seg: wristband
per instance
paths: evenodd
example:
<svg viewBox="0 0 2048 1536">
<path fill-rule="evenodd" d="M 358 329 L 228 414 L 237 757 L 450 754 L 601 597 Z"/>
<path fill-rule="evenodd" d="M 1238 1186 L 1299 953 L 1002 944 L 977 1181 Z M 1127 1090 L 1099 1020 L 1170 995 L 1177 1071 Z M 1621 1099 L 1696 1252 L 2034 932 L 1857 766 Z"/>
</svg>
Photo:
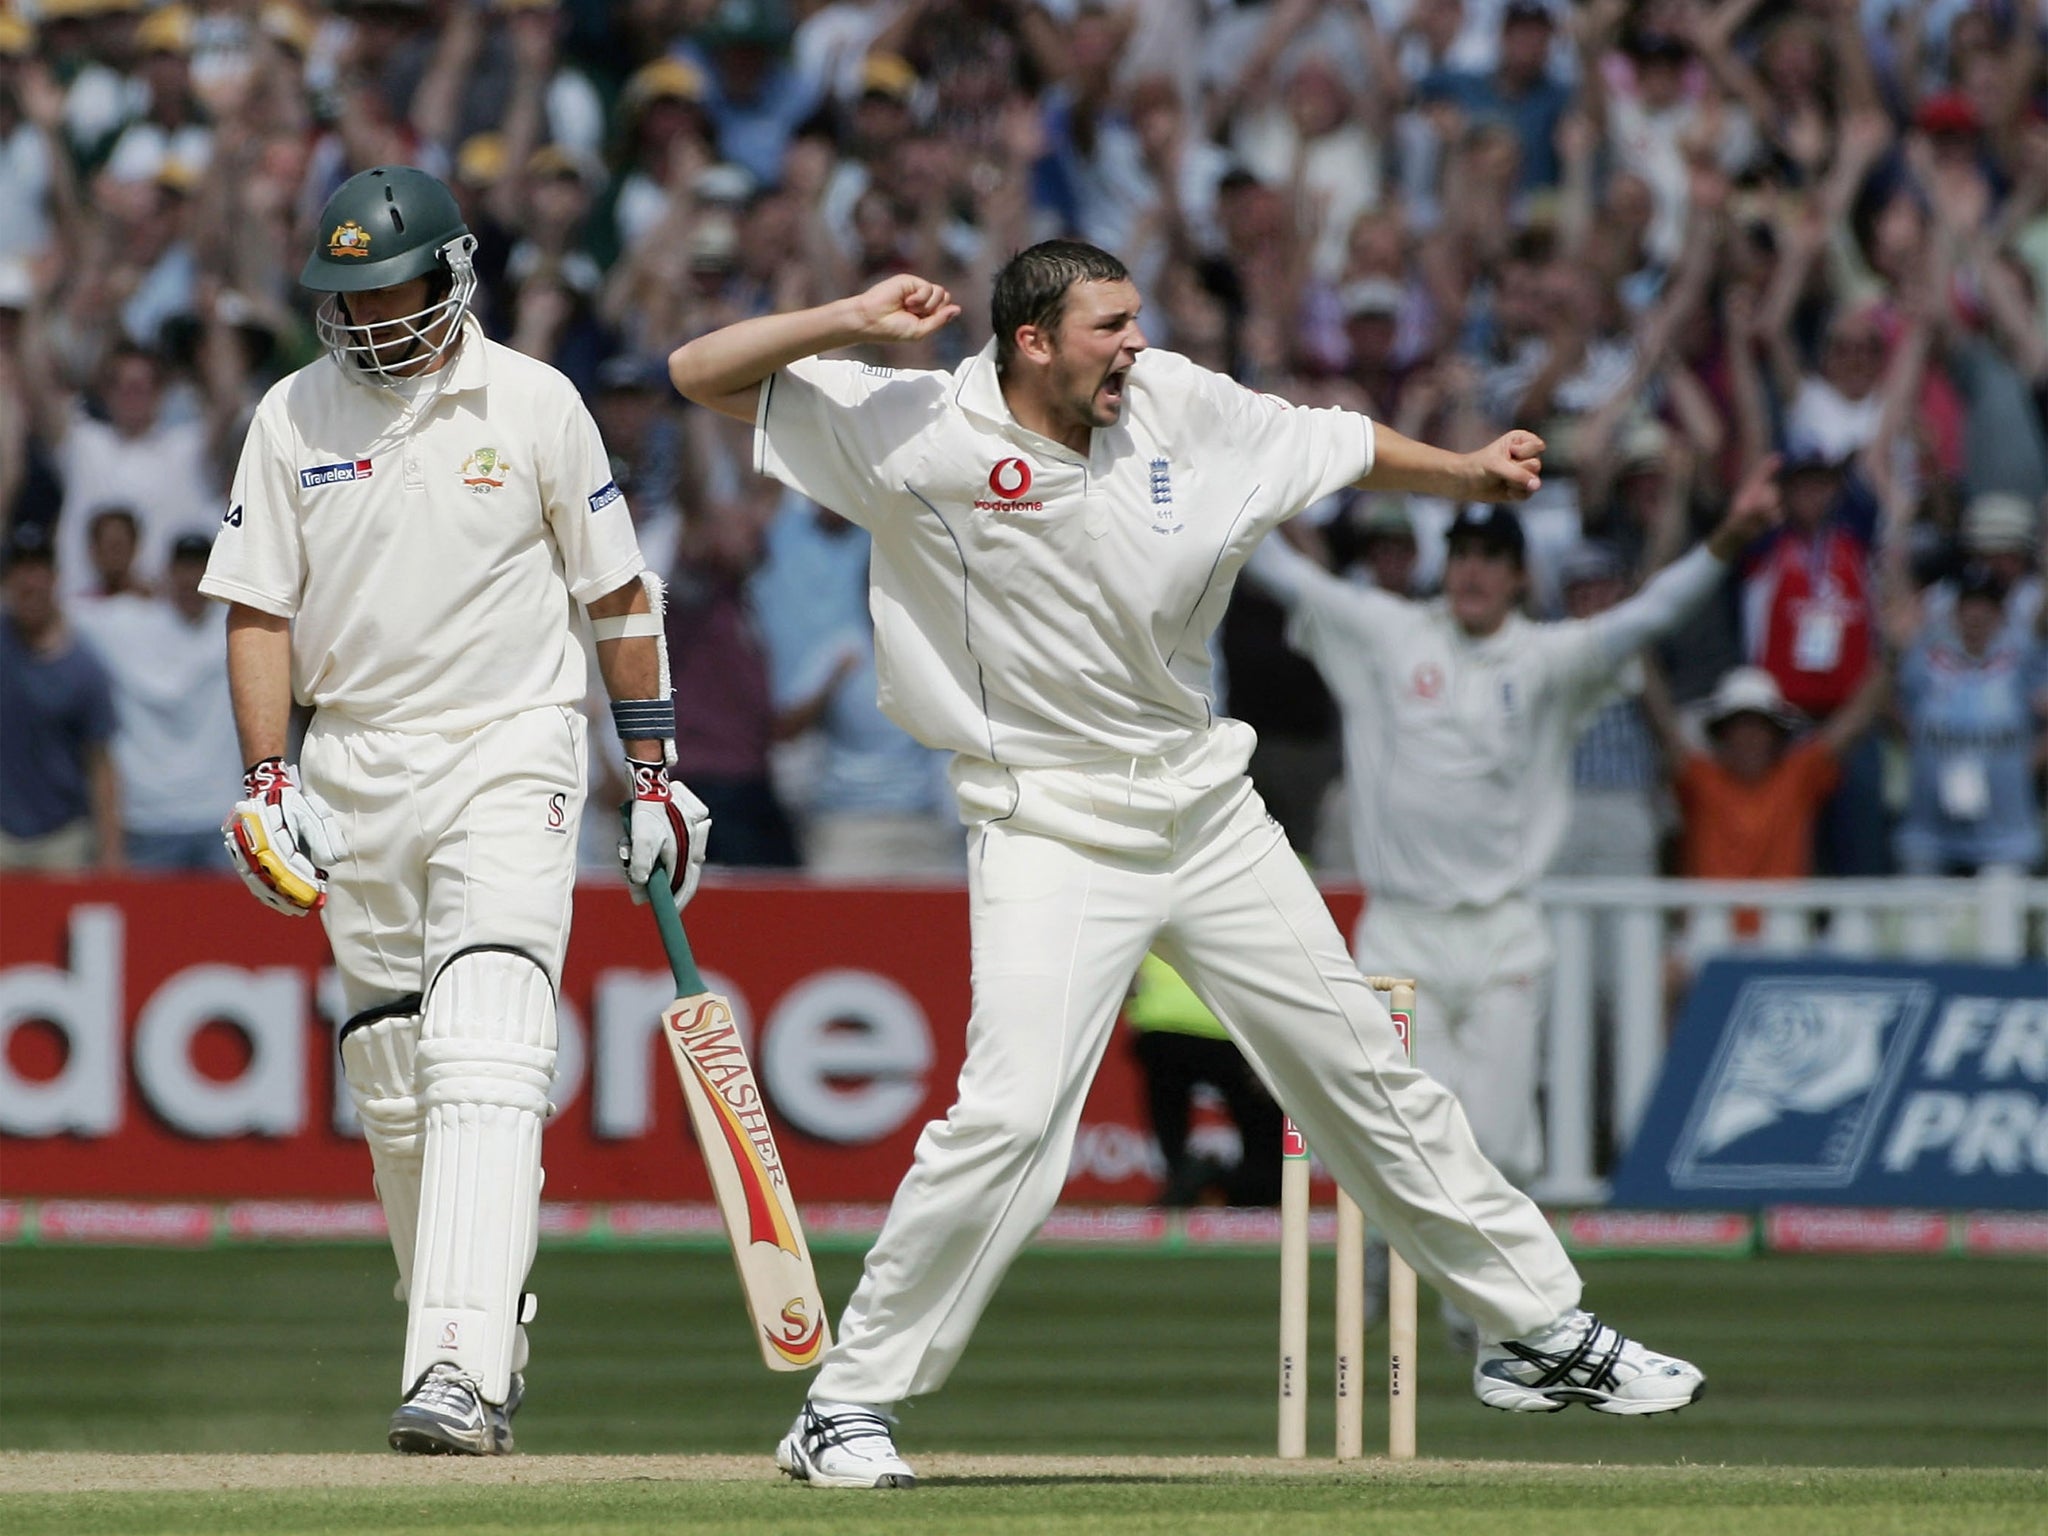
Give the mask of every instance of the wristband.
<svg viewBox="0 0 2048 1536">
<path fill-rule="evenodd" d="M 676 730 L 676 713 L 672 697 L 659 699 L 613 700 L 610 706 L 616 729 L 622 741 L 649 739 L 673 740 Z"/>
</svg>

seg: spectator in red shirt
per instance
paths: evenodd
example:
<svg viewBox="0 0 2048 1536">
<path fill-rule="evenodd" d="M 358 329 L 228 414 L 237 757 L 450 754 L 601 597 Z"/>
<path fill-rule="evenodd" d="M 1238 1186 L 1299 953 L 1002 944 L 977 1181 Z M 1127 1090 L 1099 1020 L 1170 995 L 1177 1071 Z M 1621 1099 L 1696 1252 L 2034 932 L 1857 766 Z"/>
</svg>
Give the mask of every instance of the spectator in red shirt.
<svg viewBox="0 0 2048 1536">
<path fill-rule="evenodd" d="M 1871 553 L 1878 506 L 1859 476 L 1810 441 L 1792 446 L 1780 471 L 1787 517 L 1781 529 L 1751 557 L 1743 581 L 1745 649 L 1751 664 L 1770 677 L 1786 705 L 1821 722 L 1829 721 L 1855 698 L 1877 663 L 1876 598 Z M 1874 738 L 1846 750 L 1839 781 L 1817 826 L 1814 865 L 1826 876 L 1877 875 L 1889 872 L 1889 839 L 1883 795 L 1881 750 Z"/>
</svg>

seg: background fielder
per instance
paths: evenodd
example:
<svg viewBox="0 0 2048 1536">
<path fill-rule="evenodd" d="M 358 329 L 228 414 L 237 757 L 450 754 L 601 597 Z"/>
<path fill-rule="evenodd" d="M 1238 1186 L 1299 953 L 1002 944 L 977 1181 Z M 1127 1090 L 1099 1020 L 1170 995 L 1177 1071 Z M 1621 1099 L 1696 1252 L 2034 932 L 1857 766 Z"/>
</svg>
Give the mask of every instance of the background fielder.
<svg viewBox="0 0 2048 1536">
<path fill-rule="evenodd" d="M 255 415 L 202 590 L 230 604 L 228 662 L 247 781 L 226 828 L 230 852 L 255 895 L 289 915 L 321 910 L 350 1012 L 340 1040 L 346 1079 L 364 1127 L 410 1313 L 392 1445 L 407 1452 L 509 1452 L 525 1354 L 523 1283 L 535 1252 L 541 1135 L 556 1047 L 555 994 L 567 934 L 584 779 L 585 660 L 577 605 L 588 605 L 636 788 L 624 856 L 637 886 L 661 859 L 686 901 L 704 848 L 701 815 L 686 830 L 661 760 L 674 723 L 660 651 L 658 601 L 595 426 L 567 379 L 486 337 L 469 314 L 474 242 L 447 188 L 409 167 L 378 167 L 348 180 L 327 203 L 301 282 L 329 295 L 318 318 L 329 355 L 274 386 Z M 313 707 L 300 771 L 282 759 L 293 699 Z"/>
<path fill-rule="evenodd" d="M 894 1450 L 887 1414 L 896 1401 L 942 1385 L 1006 1268 L 1058 1197 L 1085 1095 L 1140 956 L 1155 947 L 1217 1014 L 1341 1181 L 1425 1274 L 1506 1343 L 1482 1355 L 1474 1386 L 1494 1406 L 1549 1412 L 1576 1400 L 1624 1414 L 1683 1407 L 1701 1387 L 1696 1369 L 1646 1352 L 1576 1309 L 1580 1281 L 1542 1215 L 1484 1160 L 1452 1095 L 1407 1063 L 1384 1010 L 1352 964 L 1321 897 L 1244 776 L 1253 733 L 1213 713 L 1207 645 L 1239 567 L 1267 529 L 1348 483 L 1497 500 L 1536 486 L 1540 440 L 1517 432 L 1470 456 L 1435 451 L 1342 410 L 1292 409 L 1171 354 L 1146 351 L 1136 291 L 1120 261 L 1092 246 L 1051 241 L 1011 258 L 994 288 L 994 343 L 949 375 L 814 357 L 857 342 L 922 339 L 958 312 L 943 288 L 903 275 L 832 306 L 745 321 L 689 343 L 671 357 L 671 376 L 687 398 L 755 423 L 759 467 L 873 532 L 872 596 L 883 706 L 921 741 L 954 753 L 952 780 L 969 833 L 974 1002 L 956 1105 L 925 1132 L 806 1406 L 776 1455 L 792 1476 L 833 1487 L 905 1486 L 915 1476 Z"/>
</svg>

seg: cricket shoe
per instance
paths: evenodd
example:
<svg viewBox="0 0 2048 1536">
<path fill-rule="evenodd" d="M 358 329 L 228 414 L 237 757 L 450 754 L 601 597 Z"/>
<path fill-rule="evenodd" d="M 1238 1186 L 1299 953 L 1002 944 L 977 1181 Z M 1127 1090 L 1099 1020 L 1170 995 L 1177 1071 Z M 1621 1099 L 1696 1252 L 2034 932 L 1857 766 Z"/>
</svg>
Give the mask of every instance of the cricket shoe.
<svg viewBox="0 0 2048 1536">
<path fill-rule="evenodd" d="M 795 1480 L 822 1488 L 914 1488 L 917 1475 L 896 1453 L 891 1432 L 892 1417 L 864 1405 L 807 1402 L 774 1454 L 778 1467 Z"/>
<path fill-rule="evenodd" d="M 1513 1412 L 1555 1412 L 1580 1402 L 1597 1412 L 1624 1415 L 1645 1415 L 1679 1410 L 1698 1400 L 1704 1391 L 1704 1374 L 1687 1361 L 1654 1353 L 1582 1310 L 1575 1310 L 1550 1328 L 1521 1340 L 1480 1344 L 1473 1374 L 1474 1392 L 1486 1406 Z"/>
<path fill-rule="evenodd" d="M 393 1449 L 407 1454 L 430 1455 L 456 1454 L 480 1456 L 510 1454 L 514 1445 L 509 1419 L 523 1397 L 523 1379 L 514 1375 L 506 1404 L 497 1406 L 483 1401 L 476 1380 L 449 1362 L 437 1362 L 426 1370 L 391 1418 L 388 1439 Z"/>
</svg>

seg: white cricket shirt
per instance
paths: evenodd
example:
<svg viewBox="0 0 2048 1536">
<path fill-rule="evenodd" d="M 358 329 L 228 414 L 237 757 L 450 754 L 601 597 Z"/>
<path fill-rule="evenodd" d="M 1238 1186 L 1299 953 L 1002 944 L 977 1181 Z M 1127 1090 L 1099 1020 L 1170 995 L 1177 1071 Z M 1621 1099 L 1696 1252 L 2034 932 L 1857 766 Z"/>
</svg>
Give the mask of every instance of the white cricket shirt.
<svg viewBox="0 0 2048 1536">
<path fill-rule="evenodd" d="M 1358 874 L 1374 895 L 1434 909 L 1489 905 L 1524 891 L 1548 869 L 1564 835 L 1571 805 L 1573 752 L 1588 715 L 1607 697 L 1624 665 L 1642 645 L 1675 625 L 1714 589 L 1727 568 L 1702 546 L 1667 568 L 1627 601 L 1588 620 L 1536 624 L 1514 613 L 1491 635 L 1473 639 L 1462 630 L 1442 600 L 1415 602 L 1336 578 L 1274 538 L 1253 559 L 1252 577 L 1290 609 L 1289 644 L 1313 661 L 1342 709 L 1346 791 Z"/>
<path fill-rule="evenodd" d="M 224 786 L 231 790 L 242 773 L 227 675 L 224 609 L 208 603 L 196 622 L 188 622 L 167 598 L 126 594 L 78 603 L 70 611 L 76 626 L 100 657 L 113 681 L 117 726 L 111 749 L 121 784 L 123 822 L 128 829 L 149 833 L 187 833 L 218 827 Z"/>
<path fill-rule="evenodd" d="M 1095 431 L 1085 457 L 1018 424 L 1000 393 L 992 344 L 953 372 L 900 372 L 845 360 L 805 359 L 763 381 L 757 417 L 756 467 L 872 532 L 871 593 L 882 709 L 925 745 L 1016 769 L 1165 755 L 1214 723 L 1208 644 L 1241 564 L 1266 531 L 1323 495 L 1361 478 L 1373 463 L 1372 423 L 1342 410 L 1293 408 L 1165 351 L 1145 350 L 1129 372 L 1121 422 Z"/>
<path fill-rule="evenodd" d="M 430 378 L 414 400 L 355 381 L 327 358 L 284 378 L 266 394 L 253 421 L 201 590 L 292 620 L 293 685 L 298 700 L 380 729 L 447 733 L 546 705 L 581 706 L 588 679 L 572 608 L 616 589 L 643 569 L 631 519 L 594 422 L 570 382 L 551 367 L 486 339 L 471 318 L 460 353 L 438 395 Z"/>
</svg>

